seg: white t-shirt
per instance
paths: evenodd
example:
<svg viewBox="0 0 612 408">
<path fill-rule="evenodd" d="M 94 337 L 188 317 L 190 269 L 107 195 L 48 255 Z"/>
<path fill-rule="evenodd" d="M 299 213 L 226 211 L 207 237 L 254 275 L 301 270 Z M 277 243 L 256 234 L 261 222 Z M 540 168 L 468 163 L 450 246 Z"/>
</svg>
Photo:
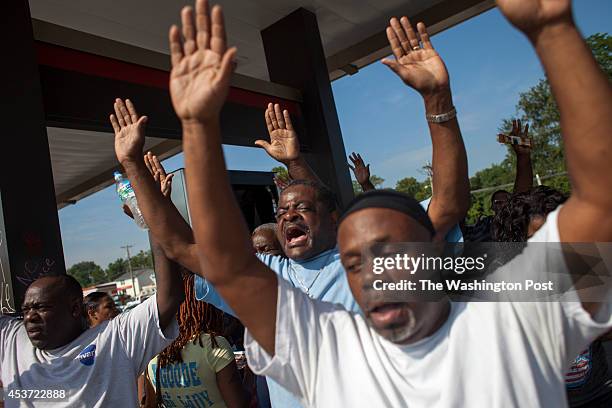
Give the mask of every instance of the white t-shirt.
<svg viewBox="0 0 612 408">
<path fill-rule="evenodd" d="M 305 406 L 328 407 L 558 407 L 566 406 L 564 373 L 575 356 L 593 340 L 612 326 L 612 306 L 605 303 L 594 320 L 578 302 L 453 303 L 449 317 L 442 327 L 431 336 L 409 346 L 400 346 L 387 341 L 370 328 L 362 316 L 348 312 L 337 306 L 311 299 L 282 279 L 278 279 L 278 292 L 275 355 L 271 358 L 247 332 L 244 336 L 248 362 L 255 373 L 271 377 L 299 397 Z M 559 271 L 566 267 L 561 256 L 542 256 L 531 260 L 527 250 L 522 255 L 533 269 Z M 558 242 L 557 217 L 556 211 L 534 238 L 539 241 Z"/>
<path fill-rule="evenodd" d="M 140 305 L 110 321 L 87 330 L 69 344 L 55 350 L 39 350 L 32 345 L 28 337 L 22 320 L 0 315 L 0 375 L 6 395 L 10 390 L 67 390 L 68 399 L 61 401 L 29 400 L 5 399 L 5 407 L 31 406 L 94 407 L 138 407 L 136 382 L 139 374 L 143 372 L 152 358 L 172 342 L 178 334 L 178 327 L 175 318 L 163 333 L 159 326 L 156 296 L 152 296 Z"/>
</svg>

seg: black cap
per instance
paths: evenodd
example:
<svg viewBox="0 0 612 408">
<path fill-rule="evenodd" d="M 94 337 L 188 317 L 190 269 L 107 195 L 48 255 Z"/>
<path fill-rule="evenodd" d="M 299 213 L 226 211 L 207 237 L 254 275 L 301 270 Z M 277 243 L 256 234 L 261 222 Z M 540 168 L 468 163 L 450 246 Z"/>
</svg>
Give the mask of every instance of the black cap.
<svg viewBox="0 0 612 408">
<path fill-rule="evenodd" d="M 345 220 L 348 215 L 359 210 L 369 208 L 384 208 L 398 211 L 410 217 L 416 221 L 430 232 L 432 236 L 436 234 L 432 223 L 426 211 L 417 200 L 403 193 L 398 192 L 394 190 L 372 190 L 359 195 L 350 202 L 339 221 L 339 225 Z"/>
</svg>

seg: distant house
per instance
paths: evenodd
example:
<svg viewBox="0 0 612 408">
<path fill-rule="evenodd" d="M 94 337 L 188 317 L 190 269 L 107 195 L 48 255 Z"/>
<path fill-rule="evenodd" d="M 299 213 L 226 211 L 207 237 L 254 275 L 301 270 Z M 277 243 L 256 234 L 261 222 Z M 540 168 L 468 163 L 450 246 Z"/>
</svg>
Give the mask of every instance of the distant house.
<svg viewBox="0 0 612 408">
<path fill-rule="evenodd" d="M 132 282 L 131 275 L 128 271 L 117 278 L 114 282 L 116 285 L 116 291 L 118 295 L 122 293 L 137 298 L 141 296 L 149 296 L 155 293 L 156 284 L 155 279 L 155 274 L 153 269 L 137 269 L 133 271 L 134 281 L 134 286 Z"/>
<path fill-rule="evenodd" d="M 116 289 L 116 283 L 114 282 L 111 282 L 107 283 L 103 283 L 93 286 L 87 287 L 82 289 L 83 291 L 83 296 L 87 296 L 89 294 L 93 292 L 105 292 L 111 296 L 115 294 L 116 294 L 117 290 Z"/>
</svg>

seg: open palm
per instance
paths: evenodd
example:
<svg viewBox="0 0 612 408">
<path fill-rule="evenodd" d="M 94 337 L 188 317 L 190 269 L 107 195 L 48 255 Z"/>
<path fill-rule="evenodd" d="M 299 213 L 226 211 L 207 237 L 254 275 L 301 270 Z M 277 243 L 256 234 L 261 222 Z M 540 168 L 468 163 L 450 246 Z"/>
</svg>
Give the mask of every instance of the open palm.
<svg viewBox="0 0 612 408">
<path fill-rule="evenodd" d="M 449 76 L 445 65 L 443 61 L 436 51 L 432 49 L 419 49 L 421 50 L 412 51 L 398 59 L 399 67 L 397 73 L 405 83 L 423 94 L 430 93 L 438 89 L 449 86 Z"/>
<path fill-rule="evenodd" d="M 276 160 L 285 164 L 298 158 L 300 153 L 299 140 L 297 134 L 293 128 L 290 116 L 287 110 L 281 111 L 280 105 L 269 103 L 265 113 L 266 124 L 270 137 L 270 142 L 263 140 L 257 140 L 255 144 L 264 148 L 269 155 Z"/>
<path fill-rule="evenodd" d="M 131 160 L 140 160 L 145 140 L 145 127 L 147 116 L 139 117 L 134 106 L 130 100 L 123 101 L 118 98 L 114 104 L 115 114 L 110 114 L 110 121 L 115 133 L 115 150 L 117 158 L 120 163 L 124 163 Z"/>
<path fill-rule="evenodd" d="M 426 27 L 422 22 L 417 25 L 420 39 L 416 34 L 407 17 L 402 17 L 400 21 L 394 17 L 385 31 L 396 60 L 384 59 L 382 62 L 389 67 L 408 85 L 423 95 L 429 94 L 449 87 L 449 77 L 447 69 L 442 59 L 433 47 L 428 35 Z"/>
<path fill-rule="evenodd" d="M 521 30 L 528 34 L 538 31 L 542 27 L 547 24 L 563 21 L 567 21 L 571 20 L 571 0 L 497 0 L 497 4 L 502 12 L 511 23 Z"/>
<path fill-rule="evenodd" d="M 531 141 L 529 135 L 529 124 L 526 124 L 524 128 L 522 126 L 521 120 L 512 120 L 512 129 L 510 133 L 511 136 L 516 136 L 521 138 L 527 140 Z M 531 153 L 531 145 L 527 146 L 528 145 L 516 144 L 511 145 L 517 155 L 527 155 Z"/>
<path fill-rule="evenodd" d="M 349 167 L 353 172 L 357 181 L 361 186 L 370 180 L 370 175 L 369 164 L 366 166 L 360 154 L 353 152 L 349 157 L 349 158 L 353 164 L 352 167 L 349 163 Z"/>
<path fill-rule="evenodd" d="M 266 150 L 275 159 L 282 162 L 293 160 L 297 158 L 299 154 L 299 144 L 296 132 L 283 129 L 278 129 L 270 133 L 271 142 L 269 146 Z"/>
<path fill-rule="evenodd" d="M 172 66 L 170 77 L 170 90 L 173 106 L 180 119 L 184 121 L 195 120 L 206 120 L 218 116 L 229 90 L 229 82 L 233 66 L 233 58 L 236 52 L 235 48 L 227 50 L 222 12 L 218 6 L 214 7 L 211 14 L 208 9 L 208 4 L 203 1 L 196 1 L 196 24 L 194 25 L 193 8 L 185 7 L 182 12 L 182 26 L 183 42 L 178 27 L 172 26 L 169 36 Z M 210 22 L 212 18 L 212 29 Z"/>
<path fill-rule="evenodd" d="M 198 50 L 194 54 L 184 57 L 179 64 L 172 69 L 170 77 L 170 90 L 175 111 L 180 118 L 185 120 L 210 117 L 219 113 L 227 95 L 228 87 L 224 85 L 220 67 L 221 56 L 212 50 Z"/>
</svg>

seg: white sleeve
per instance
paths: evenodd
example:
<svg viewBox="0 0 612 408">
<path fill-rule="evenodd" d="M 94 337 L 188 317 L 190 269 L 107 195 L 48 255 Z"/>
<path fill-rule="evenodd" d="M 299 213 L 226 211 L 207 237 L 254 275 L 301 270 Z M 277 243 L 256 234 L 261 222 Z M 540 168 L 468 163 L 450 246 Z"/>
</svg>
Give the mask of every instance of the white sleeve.
<svg viewBox="0 0 612 408">
<path fill-rule="evenodd" d="M 109 323 L 113 330 L 119 337 L 123 345 L 127 355 L 131 360 L 136 374 L 142 373 L 146 368 L 149 361 L 171 343 L 178 335 L 178 325 L 175 317 L 165 331 L 160 330 L 159 317 L 157 306 L 157 297 L 153 295 L 142 303 L 129 311 L 120 314 Z"/>
<path fill-rule="evenodd" d="M 514 307 L 524 325 L 526 332 L 530 332 L 546 345 L 545 349 L 550 351 L 553 358 L 566 368 L 576 355 L 598 337 L 612 328 L 612 305 L 610 301 L 601 303 L 601 307 L 596 316 L 591 316 L 583 307 L 575 291 L 571 290 L 562 295 L 561 301 L 515 302 Z M 528 243 L 536 243 L 530 248 L 526 249 L 521 260 L 514 259 L 519 262 L 511 269 L 519 273 L 531 272 L 537 280 L 547 279 L 555 274 L 565 275 L 571 283 L 571 277 L 560 244 L 556 249 L 553 243 L 560 243 L 557 223 L 559 208 L 548 215 L 546 223 L 533 237 Z M 607 293 L 612 297 L 612 288 L 608 284 Z"/>
<path fill-rule="evenodd" d="M 327 324 L 334 311 L 343 310 L 341 306 L 311 299 L 303 292 L 295 288 L 282 278 L 278 276 L 278 292 L 275 343 L 275 354 L 271 357 L 251 336 L 246 329 L 244 342 L 248 363 L 253 372 L 259 375 L 264 375 L 271 378 L 290 392 L 301 398 L 306 405 L 314 399 L 312 394 L 317 373 L 319 351 Z"/>
<path fill-rule="evenodd" d="M 19 329 L 23 324 L 23 320 L 8 316 L 0 315 L 0 363 L 3 361 L 5 352 L 3 351 L 7 350 L 11 343 L 15 341 L 16 334 Z"/>
</svg>

